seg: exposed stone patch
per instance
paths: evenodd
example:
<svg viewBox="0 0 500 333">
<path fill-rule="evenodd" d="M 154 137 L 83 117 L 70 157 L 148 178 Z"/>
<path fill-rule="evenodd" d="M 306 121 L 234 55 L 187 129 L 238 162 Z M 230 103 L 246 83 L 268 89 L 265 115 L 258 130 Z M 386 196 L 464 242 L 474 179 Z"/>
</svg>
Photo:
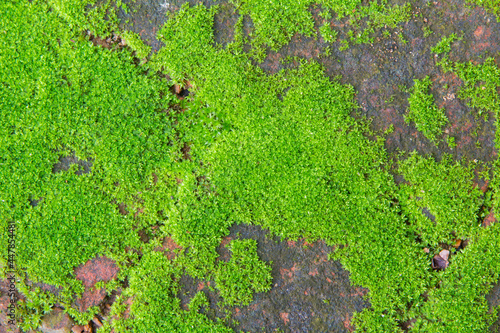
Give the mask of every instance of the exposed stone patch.
<svg viewBox="0 0 500 333">
<path fill-rule="evenodd" d="M 74 302 L 81 312 L 86 311 L 89 307 L 96 306 L 103 302 L 106 296 L 106 292 L 104 288 L 99 289 L 94 287 L 96 283 L 102 281 L 107 282 L 116 278 L 119 269 L 113 260 L 103 256 L 91 260 L 75 269 L 76 279 L 81 280 L 85 288 L 83 295 Z"/>
</svg>

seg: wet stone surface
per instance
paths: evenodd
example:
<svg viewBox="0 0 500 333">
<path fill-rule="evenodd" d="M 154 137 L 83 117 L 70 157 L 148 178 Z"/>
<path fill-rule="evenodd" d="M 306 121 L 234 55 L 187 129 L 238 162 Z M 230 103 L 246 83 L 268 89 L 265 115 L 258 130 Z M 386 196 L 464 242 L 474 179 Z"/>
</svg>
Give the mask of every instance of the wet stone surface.
<svg viewBox="0 0 500 333">
<path fill-rule="evenodd" d="M 333 22 L 333 28 L 339 31 L 338 41 L 330 45 L 323 42 L 321 38 L 317 40 L 299 35 L 294 36 L 291 42 L 278 52 L 270 52 L 261 67 L 270 73 L 274 73 L 286 67 L 280 61 L 288 56 L 317 60 L 324 65 L 326 74 L 332 77 L 341 76 L 341 82 L 352 85 L 355 89 L 359 115 L 372 119 L 372 129 L 382 131 L 387 130 L 392 123 L 395 131 L 387 136 L 386 145 L 388 153 L 417 150 L 420 154 L 430 154 L 439 160 L 443 153 L 451 154 L 457 159 L 491 161 L 495 159 L 497 154 L 494 147 L 494 116 L 490 113 L 488 122 L 476 116 L 476 111 L 468 107 L 465 101 L 458 99 L 458 92 L 462 84 L 461 80 L 453 73 L 444 73 L 436 65 L 437 60 L 431 52 L 431 48 L 444 36 L 454 33 L 465 38 L 461 41 L 453 43 L 450 59 L 459 62 L 478 61 L 480 57 L 493 56 L 500 64 L 500 25 L 492 15 L 487 14 L 479 7 L 468 9 L 462 1 L 446 2 L 434 2 L 429 5 L 422 1 L 414 1 L 412 5 L 413 19 L 393 29 L 389 28 L 390 36 L 384 36 L 382 30 L 376 34 L 373 44 L 351 45 L 348 50 L 340 51 L 340 40 L 347 39 L 347 33 L 351 28 L 343 22 Z M 422 79 L 428 75 L 433 83 L 431 91 L 438 107 L 444 108 L 450 122 L 446 128 L 443 138 L 449 136 L 454 137 L 458 147 L 450 149 L 443 140 L 436 146 L 423 136 L 415 127 L 414 123 L 406 124 L 404 118 L 408 108 L 408 89 L 412 87 L 414 79 Z M 320 26 L 319 12 L 313 8 L 312 12 L 316 20 L 316 29 Z M 324 57 L 324 48 L 331 46 L 331 56 Z M 429 28 L 433 32 L 430 36 L 424 37 L 424 28 Z"/>
<path fill-rule="evenodd" d="M 252 303 L 248 306 L 231 308 L 232 318 L 240 324 L 231 324 L 236 331 L 261 332 L 263 328 L 269 333 L 279 329 L 285 332 L 348 332 L 353 328 L 350 324 L 353 314 L 369 306 L 369 302 L 363 298 L 368 293 L 367 289 L 350 285 L 349 273 L 342 268 L 340 262 L 328 260 L 328 254 L 334 249 L 320 241 L 310 244 L 303 240 L 295 241 L 288 241 L 270 237 L 268 233 L 258 226 L 242 224 L 231 227 L 229 236 L 224 238 L 218 250 L 220 260 L 229 260 L 231 255 L 227 246 L 231 240 L 252 238 L 258 241 L 258 254 L 261 260 L 272 263 L 272 289 L 266 293 L 256 293 Z M 205 292 L 210 301 L 211 308 L 204 311 L 212 319 L 224 316 L 217 304 L 221 300 L 216 291 L 211 291 L 209 287 L 216 287 L 214 282 L 204 282 L 185 275 L 181 280 L 182 287 L 179 294 L 182 306 L 186 309 L 190 299 L 199 291 Z"/>
</svg>

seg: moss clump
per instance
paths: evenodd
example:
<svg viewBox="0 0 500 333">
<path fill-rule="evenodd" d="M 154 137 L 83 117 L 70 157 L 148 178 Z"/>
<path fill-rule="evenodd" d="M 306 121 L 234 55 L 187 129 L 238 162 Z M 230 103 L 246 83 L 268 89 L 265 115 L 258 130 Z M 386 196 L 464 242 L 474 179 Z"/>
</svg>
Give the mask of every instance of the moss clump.
<svg viewBox="0 0 500 333">
<path fill-rule="evenodd" d="M 490 312 L 490 307 L 485 297 L 491 289 L 493 284 L 497 282 L 500 276 L 500 223 L 487 228 L 479 228 L 469 237 L 469 244 L 466 249 L 451 256 L 450 265 L 446 270 L 438 274 L 435 288 L 429 292 L 429 298 L 422 308 L 422 316 L 418 318 L 413 327 L 413 331 L 422 332 L 455 333 L 466 332 L 487 332 L 489 328 L 497 318 L 498 309 L 494 308 Z"/>
<path fill-rule="evenodd" d="M 139 248 L 140 241 L 134 228 L 138 222 L 131 215 L 125 216 L 119 213 L 117 203 L 126 203 L 129 210 L 139 209 L 142 202 L 141 194 L 148 186 L 146 182 L 154 171 L 171 163 L 175 158 L 176 145 L 171 123 L 160 110 L 165 109 L 173 99 L 164 80 L 152 75 L 143 75 L 143 71 L 134 65 L 133 58 L 128 50 L 110 50 L 93 46 L 82 29 L 94 28 L 105 33 L 109 23 L 103 16 L 98 19 L 92 15 L 105 14 L 104 9 L 84 9 L 87 1 L 21 1 L 15 2 L 7 1 L 0 4 L 1 18 L 0 44 L 8 46 L 0 50 L 1 62 L 11 64 L 0 69 L 1 82 L 0 89 L 1 130 L 0 211 L 2 228 L 7 228 L 9 221 L 15 221 L 17 248 L 16 264 L 22 280 L 43 282 L 63 289 L 56 298 L 48 298 L 26 286 L 27 308 L 20 310 L 20 326 L 26 330 L 36 328 L 44 309 L 49 308 L 56 302 L 65 306 L 70 313 L 74 295 L 83 292 L 83 284 L 74 278 L 73 269 L 102 253 L 112 257 L 121 264 L 126 247 Z M 82 160 L 92 161 L 91 173 L 79 175 L 76 165 L 66 171 L 54 173 L 53 168 L 60 158 L 73 154 Z M 2 265 L 7 257 L 7 233 L 1 233 Z M 169 205 L 170 197 L 159 205 Z"/>
<path fill-rule="evenodd" d="M 121 34 L 127 45 L 135 52 L 136 56 L 140 59 L 144 59 L 149 55 L 151 51 L 151 47 L 144 44 L 139 35 L 136 33 L 128 31 L 125 31 Z"/>
<path fill-rule="evenodd" d="M 498 93 L 498 88 L 500 88 L 500 69 L 493 58 L 488 58 L 481 64 L 475 65 L 471 63 L 456 63 L 453 70 L 462 80 L 464 84 L 459 93 L 459 97 L 466 100 L 468 105 L 478 110 L 479 115 L 487 116 L 487 112 L 492 112 L 498 115 L 500 112 L 500 97 Z"/>
<path fill-rule="evenodd" d="M 265 45 L 276 51 L 282 46 L 289 42 L 293 35 L 297 33 L 303 34 L 307 36 L 312 36 L 314 32 L 314 26 L 311 14 L 308 10 L 308 8 L 312 2 L 311 0 L 287 0 L 283 1 L 269 0 L 260 1 L 258 0 L 238 0 L 236 4 L 241 15 L 249 15 L 252 19 L 255 31 L 252 35 L 253 38 L 252 42 L 256 50 Z"/>
<path fill-rule="evenodd" d="M 233 221 L 261 224 L 279 236 L 295 238 L 305 235 L 311 241 L 322 237 L 330 244 L 350 244 L 336 255 L 350 271 L 353 282 L 369 288 L 372 308 L 357 316 L 357 323 L 364 326 L 375 318 L 383 328 L 394 329 L 409 305 L 422 301 L 421 294 L 426 290 L 428 270 L 423 257 L 413 246 L 413 238 L 390 196 L 396 189 L 390 175 L 380 168 L 386 159 L 382 140 L 370 141 L 363 134 L 370 131 L 367 126 L 354 120 L 349 114 L 355 106 L 352 87 L 325 78 L 322 67 L 315 63 L 303 63 L 300 67 L 269 76 L 249 64 L 249 57 L 245 54 L 234 54 L 227 50 L 212 48 L 211 25 L 203 23 L 211 20 L 211 12 L 201 6 L 185 7 L 160 32 L 168 49 L 177 50 L 190 41 L 192 57 L 184 57 L 183 53 L 162 51 L 153 59 L 152 66 L 165 69 L 166 74 L 190 81 L 197 89 L 185 112 L 199 131 L 192 141 L 193 158 L 204 162 L 196 171 L 205 173 L 207 186 L 213 186 L 213 190 L 199 188 L 197 196 L 190 194 L 196 183 L 194 179 L 184 183 L 186 195 L 179 204 L 182 213 L 171 219 L 167 226 L 175 239 L 190 247 L 194 260 L 206 262 L 207 269 L 214 252 L 208 244 L 215 244 Z M 389 309 L 401 309 L 385 317 L 379 316 Z M 201 35 L 209 44 L 194 42 Z M 366 262 L 370 262 L 374 269 L 367 269 Z M 386 270 L 375 269 L 382 266 L 389 266 Z M 190 69 L 184 77 L 182 70 Z"/>
<path fill-rule="evenodd" d="M 398 197 L 403 211 L 409 218 L 421 240 L 424 246 L 435 248 L 441 243 L 454 244 L 456 239 L 467 239 L 477 231 L 479 226 L 477 219 L 482 202 L 482 193 L 477 187 L 473 187 L 474 175 L 472 165 L 467 168 L 462 166 L 457 162 L 453 162 L 450 155 L 445 155 L 439 164 L 431 158 L 425 158 L 413 153 L 408 159 L 399 162 L 399 170 L 407 182 L 400 186 Z"/>
<path fill-rule="evenodd" d="M 293 1 L 289 0 L 285 1 L 267 0 L 263 1 L 249 0 L 237 0 L 236 4 L 241 15 L 249 15 L 253 22 L 254 30 L 250 35 L 250 41 L 253 47 L 251 54 L 254 58 L 260 61 L 264 59 L 267 46 L 276 52 L 284 45 L 288 43 L 294 35 L 299 33 L 305 36 L 316 36 L 314 29 L 314 22 L 309 7 L 316 5 L 314 1 L 310 0 Z M 334 42 L 337 33 L 330 28 L 330 11 L 337 13 L 337 20 L 347 16 L 351 17 L 350 23 L 356 31 L 362 31 L 355 34 L 354 30 L 349 32 L 351 42 L 362 43 L 373 42 L 372 34 L 381 27 L 389 27 L 393 28 L 400 22 L 407 21 L 410 17 L 410 4 L 389 6 L 386 0 L 374 0 L 363 6 L 360 0 L 341 1 L 337 0 L 322 0 L 318 2 L 325 10 L 321 15 L 326 19 L 318 31 L 326 42 Z M 236 38 L 242 38 L 240 30 Z M 363 23 L 363 18 L 367 18 L 367 24 Z"/>
<path fill-rule="evenodd" d="M 489 57 L 481 64 L 450 62 L 448 54 L 451 49 L 450 43 L 457 39 L 456 34 L 452 34 L 448 37 L 444 37 L 431 51 L 440 54 L 444 53 L 441 60 L 437 63 L 445 72 L 450 71 L 456 73 L 463 82 L 463 86 L 459 91 L 459 97 L 467 101 L 468 106 L 476 109 L 479 115 L 483 115 L 486 119 L 489 111 L 498 114 L 500 111 L 500 99 L 498 93 L 498 89 L 500 86 L 500 69 L 497 65 L 494 58 Z"/>
<path fill-rule="evenodd" d="M 453 33 L 448 36 L 443 36 L 441 40 L 435 46 L 431 48 L 431 52 L 437 54 L 447 53 L 451 51 L 451 45 L 454 41 L 459 40 L 460 40 L 455 33 Z"/>
<path fill-rule="evenodd" d="M 424 134 L 424 136 L 434 143 L 437 143 L 438 138 L 442 133 L 442 128 L 449 122 L 444 112 L 444 110 L 439 108 L 435 105 L 433 96 L 427 93 L 431 84 L 430 78 L 428 76 L 421 80 L 415 79 L 411 94 L 408 100 L 409 102 L 409 111 L 405 118 L 405 122 L 410 123 L 411 121 L 415 122 L 416 128 Z"/>
<path fill-rule="evenodd" d="M 271 267 L 260 260 L 257 254 L 257 244 L 255 240 L 250 239 L 244 240 L 234 240 L 230 243 L 229 248 L 232 252 L 232 256 L 229 262 L 220 262 L 217 270 L 215 274 L 215 281 L 220 293 L 224 300 L 224 303 L 230 306 L 237 305 L 247 305 L 252 301 L 253 293 L 258 292 L 265 292 L 270 290 L 272 281 L 271 272 Z"/>
<path fill-rule="evenodd" d="M 180 305 L 180 299 L 176 297 L 179 289 L 178 280 L 181 272 L 160 252 L 152 251 L 142 257 L 139 265 L 132 269 L 129 276 L 129 286 L 117 301 L 121 306 L 114 305 L 114 314 L 123 318 L 123 313 L 127 308 L 127 300 L 129 305 L 129 318 L 113 321 L 113 328 L 115 332 L 155 332 L 159 333 L 168 332 L 233 332 L 221 324 L 215 324 L 206 317 L 198 312 L 200 307 L 209 305 L 203 294 L 198 293 L 191 301 L 188 310 L 183 310 Z"/>
<path fill-rule="evenodd" d="M 338 33 L 329 26 L 331 25 L 327 22 L 328 23 L 324 23 L 319 29 L 319 31 L 324 41 L 328 43 L 332 43 L 336 41 L 337 35 Z"/>
<path fill-rule="evenodd" d="M 484 7 L 486 11 L 496 15 L 497 17 L 497 21 L 499 21 L 500 23 L 500 1 L 498 0 L 470 0 L 467 2 L 471 3 Z"/>
</svg>

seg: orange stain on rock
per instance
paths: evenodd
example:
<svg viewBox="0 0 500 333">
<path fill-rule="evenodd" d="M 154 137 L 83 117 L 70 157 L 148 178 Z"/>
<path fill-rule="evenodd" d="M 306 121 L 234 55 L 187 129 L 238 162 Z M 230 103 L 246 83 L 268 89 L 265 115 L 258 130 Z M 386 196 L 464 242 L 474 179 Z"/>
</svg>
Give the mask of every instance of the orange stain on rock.
<svg viewBox="0 0 500 333">
<path fill-rule="evenodd" d="M 483 26 L 479 26 L 474 32 L 474 35 L 476 39 L 486 39 L 490 37 L 491 35 L 491 29 Z"/>
<path fill-rule="evenodd" d="M 348 313 L 346 316 L 346 318 L 343 322 L 344 326 L 349 332 L 353 332 L 354 330 L 351 324 L 350 318 Z"/>
<path fill-rule="evenodd" d="M 496 222 L 497 222 L 497 218 L 496 220 L 493 210 L 491 210 L 489 214 L 483 221 L 482 225 L 483 227 L 487 227 L 491 225 Z"/>
<path fill-rule="evenodd" d="M 226 247 L 232 240 L 233 239 L 229 236 L 224 237 L 221 241 L 221 245 L 222 247 Z"/>
<path fill-rule="evenodd" d="M 176 250 L 181 249 L 182 249 L 182 247 L 175 243 L 175 241 L 170 237 L 165 237 L 162 244 L 163 248 L 163 250 L 167 252 L 166 254 L 168 259 L 171 260 L 175 258 L 176 254 Z"/>
<path fill-rule="evenodd" d="M 289 321 L 289 313 L 283 312 L 282 313 L 281 311 L 280 316 L 283 321 L 285 325 L 288 325 Z"/>
</svg>

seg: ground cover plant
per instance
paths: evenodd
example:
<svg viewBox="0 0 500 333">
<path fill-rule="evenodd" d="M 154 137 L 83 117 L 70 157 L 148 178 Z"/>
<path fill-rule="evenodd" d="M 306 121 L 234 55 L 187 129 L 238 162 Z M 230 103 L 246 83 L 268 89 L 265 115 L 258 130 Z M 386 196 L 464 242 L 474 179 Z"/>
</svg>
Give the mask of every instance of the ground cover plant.
<svg viewBox="0 0 500 333">
<path fill-rule="evenodd" d="M 332 12 L 340 19 L 348 17 L 359 34 L 351 32 L 349 42 L 368 44 L 376 31 L 393 28 L 410 18 L 411 4 L 389 4 L 385 1 L 359 2 L 320 1 L 325 24 L 316 31 L 310 10 L 314 2 L 235 1 L 239 14 L 234 41 L 225 47 L 214 44 L 213 20 L 218 8 L 184 4 L 157 33 L 164 46 L 155 54 L 132 32 L 118 30 L 116 8 L 127 8 L 120 2 L 29 0 L 0 3 L 0 63 L 5 64 L 0 71 L 0 152 L 0 208 L 2 229 L 15 222 L 17 239 L 16 276 L 25 299 L 17 306 L 18 323 L 24 330 L 35 329 L 57 303 L 79 324 L 85 324 L 101 310 L 96 306 L 80 312 L 73 302 L 86 288 L 75 277 L 74 268 L 101 254 L 115 260 L 121 269 L 116 281 L 105 285 L 107 292 L 122 290 L 100 332 L 232 332 L 229 317 L 215 321 L 206 316 L 211 306 L 203 290 L 194 295 L 185 309 L 178 297 L 181 277 L 185 274 L 205 282 L 213 280 L 223 308 L 250 305 L 256 293 L 268 292 L 272 286 L 271 263 L 260 260 L 255 239 L 233 239 L 229 244 L 230 260 L 220 260 L 217 248 L 233 223 L 256 224 L 284 239 L 322 240 L 335 247 L 329 259 L 339 260 L 350 273 L 351 283 L 367 288 L 370 307 L 354 315 L 353 324 L 359 332 L 485 332 L 497 317 L 496 309 L 489 309 L 485 296 L 500 273 L 500 238 L 497 224 L 481 227 L 485 212 L 498 202 L 498 180 L 493 178 L 491 191 L 485 194 L 474 184 L 475 163 L 403 152 L 393 166 L 384 148 L 384 134 L 372 131 L 368 120 L 352 117 L 357 107 L 354 87 L 325 76 L 325 68 L 316 62 L 292 58 L 287 69 L 269 75 L 254 64 L 266 54 L 267 47 L 277 51 L 297 33 L 320 37 L 332 44 L 338 35 L 328 24 Z M 491 111 L 497 117 L 500 70 L 492 57 L 477 65 L 449 61 L 455 34 L 444 38 L 431 52 L 441 55 L 441 70 L 454 72 L 464 83 L 458 96 L 484 116 Z M 409 98 L 409 117 L 430 141 L 436 143 L 448 119 L 428 92 L 432 81 L 427 77 L 416 82 Z M 59 171 L 54 166 L 70 155 L 91 166 L 88 171 L 76 165 Z M 179 245 L 173 257 L 164 256 L 162 240 L 167 237 Z M 444 248 L 448 253 L 445 269 L 433 269 L 434 261 Z M 7 232 L 1 234 L 2 267 L 7 267 Z M 254 30 L 250 36 L 243 35 L 243 15 L 252 18 Z M 40 290 L 38 282 L 58 288 L 54 294 Z M 189 96 L 180 100 L 180 89 L 189 88 Z M 394 181 L 394 172 L 405 180 L 399 185 Z M 139 232 L 145 233 L 150 240 L 142 242 Z M 466 248 L 454 245 L 467 241 Z M 248 53 L 247 36 L 252 48 Z"/>
<path fill-rule="evenodd" d="M 413 121 L 418 130 L 422 132 L 428 139 L 435 143 L 437 142 L 438 136 L 442 134 L 442 128 L 447 124 L 448 120 L 444 114 L 444 110 L 440 109 L 435 105 L 433 97 L 428 91 L 431 84 L 430 78 L 428 76 L 421 80 L 416 79 L 412 88 L 412 93 L 409 99 L 409 112 L 405 119 L 408 123 Z"/>
</svg>

